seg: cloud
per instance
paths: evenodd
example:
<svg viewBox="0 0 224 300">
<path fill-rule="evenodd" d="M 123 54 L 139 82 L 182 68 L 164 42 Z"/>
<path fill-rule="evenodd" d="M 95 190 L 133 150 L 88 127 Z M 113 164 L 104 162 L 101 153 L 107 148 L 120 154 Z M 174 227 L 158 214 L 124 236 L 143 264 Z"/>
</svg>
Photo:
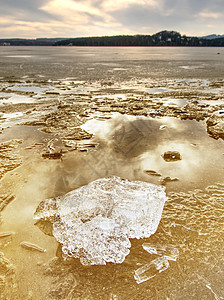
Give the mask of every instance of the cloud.
<svg viewBox="0 0 224 300">
<path fill-rule="evenodd" d="M 42 36 L 55 37 L 62 36 L 66 37 L 98 35 L 131 34 L 140 33 L 151 34 L 166 29 L 171 30 L 175 30 L 193 35 L 211 33 L 211 27 L 214 33 L 224 33 L 223 14 L 223 0 L 121 0 L 18 0 L 0 0 L 0 37 L 44 37 Z"/>
<path fill-rule="evenodd" d="M 221 13 L 223 5 L 222 1 L 218 0 L 211 1 L 211 0 L 168 0 L 158 0 L 156 5 L 152 3 L 147 5 L 140 1 L 130 1 L 128 6 L 124 8 L 119 8 L 111 12 L 111 14 L 117 22 L 122 24 L 125 27 L 140 33 L 154 33 L 160 30 L 164 30 L 165 29 L 181 31 L 183 33 L 188 33 L 191 35 L 197 35 L 209 29 L 206 18 L 210 17 L 217 20 L 213 27 L 216 28 L 216 32 L 224 31 L 223 17 Z"/>
<path fill-rule="evenodd" d="M 179 28 L 181 24 L 186 23 L 187 19 L 186 16 L 173 13 L 171 8 L 167 9 L 162 9 L 162 7 L 152 6 L 146 6 L 138 4 L 133 4 L 124 10 L 118 10 L 113 12 L 112 15 L 116 20 L 118 22 L 122 24 L 126 27 L 130 28 L 137 33 L 137 32 L 142 33 L 154 33 L 160 30 L 169 29 L 178 30 L 177 23 Z"/>
<path fill-rule="evenodd" d="M 99 18 L 103 19 L 103 15 L 99 9 L 90 5 L 89 5 L 88 1 L 78 2 L 79 1 L 67 0 L 62 1 L 60 0 L 52 0 L 47 3 L 41 7 L 41 10 L 45 12 L 50 13 L 56 16 L 60 16 L 60 17 L 63 21 L 70 22 L 73 24 L 82 24 L 84 25 L 88 23 L 91 18 L 96 18 L 96 16 Z"/>
<path fill-rule="evenodd" d="M 104 10 L 108 12 L 121 10 L 128 9 L 130 6 L 135 5 L 137 4 L 145 7 L 146 8 L 150 8 L 148 7 L 155 8 L 160 6 L 159 2 L 161 1 L 151 0 L 137 0 L 139 1 L 133 0 L 125 0 L 121 1 L 117 0 L 106 0 L 108 1 L 103 1 L 101 4 L 101 6 Z"/>
<path fill-rule="evenodd" d="M 204 11 L 200 12 L 198 16 L 206 19 L 219 19 L 224 17 L 224 15 L 218 12 L 211 12 L 207 11 Z"/>
<path fill-rule="evenodd" d="M 40 8 L 42 4 L 46 3 L 46 0 L 39 0 L 41 1 L 33 0 L 32 1 L 26 0 L 22 0 L 18 1 L 14 0 L 10 0 L 4 1 L 5 0 L 0 0 L 0 6 L 1 8 L 0 12 L 0 16 L 7 16 L 9 19 L 19 21 L 24 21 L 26 20 L 35 22 L 36 21 L 46 21 L 50 19 L 54 19 L 56 17 L 51 14 L 52 13 L 47 13 L 41 10 Z"/>
</svg>

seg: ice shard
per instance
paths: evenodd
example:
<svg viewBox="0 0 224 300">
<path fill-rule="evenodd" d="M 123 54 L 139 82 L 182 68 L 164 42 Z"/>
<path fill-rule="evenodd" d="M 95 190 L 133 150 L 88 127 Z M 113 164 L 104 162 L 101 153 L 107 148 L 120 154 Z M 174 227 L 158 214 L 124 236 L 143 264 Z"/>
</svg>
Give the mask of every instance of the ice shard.
<svg viewBox="0 0 224 300">
<path fill-rule="evenodd" d="M 176 249 L 174 245 L 166 244 L 168 245 L 155 244 L 147 243 L 143 243 L 142 247 L 145 250 L 149 253 L 155 255 L 156 255 L 160 256 L 149 263 L 144 265 L 135 271 L 134 277 L 137 283 L 139 284 L 143 282 L 151 279 L 160 273 L 168 269 L 169 265 L 169 260 L 176 261 L 179 255 L 179 252 L 177 248 Z"/>
<path fill-rule="evenodd" d="M 139 284 L 143 282 L 151 279 L 157 275 L 158 274 L 168 269 L 169 265 L 168 259 L 164 257 L 160 257 L 156 259 L 145 265 L 141 267 L 135 271 L 134 277 L 137 283 Z"/>
<path fill-rule="evenodd" d="M 147 243 L 143 243 L 142 248 L 148 252 L 148 253 L 157 255 L 162 256 L 163 256 L 169 260 L 171 260 L 176 261 L 179 255 L 179 252 L 177 248 L 173 245 L 167 244 L 168 245 L 155 244 Z"/>
<path fill-rule="evenodd" d="M 122 263 L 129 252 L 129 248 L 131 247 L 130 238 L 146 238 L 155 233 L 159 224 L 166 199 L 165 188 L 161 186 L 139 181 L 131 181 L 114 176 L 115 177 L 104 178 L 98 179 L 63 196 L 41 202 L 37 209 L 34 217 L 35 219 L 50 220 L 53 224 L 53 234 L 58 242 L 62 244 L 62 250 L 65 256 L 80 258 L 81 263 L 85 265 L 100 265 L 108 263 L 106 262 Z"/>
</svg>

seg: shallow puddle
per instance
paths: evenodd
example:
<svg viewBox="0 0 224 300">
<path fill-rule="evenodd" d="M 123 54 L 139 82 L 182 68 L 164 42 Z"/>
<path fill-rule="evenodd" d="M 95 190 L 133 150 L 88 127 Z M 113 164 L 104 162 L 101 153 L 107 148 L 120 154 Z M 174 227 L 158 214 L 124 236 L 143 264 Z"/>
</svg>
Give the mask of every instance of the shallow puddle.
<svg viewBox="0 0 224 300">
<path fill-rule="evenodd" d="M 158 183 L 162 177 L 168 177 L 177 178 L 180 180 L 167 184 L 167 189 L 182 190 L 205 187 L 209 184 L 222 180 L 224 173 L 223 168 L 220 168 L 220 162 L 224 161 L 223 147 L 224 143 L 222 140 L 215 140 L 209 137 L 206 131 L 205 123 L 192 120 L 179 120 L 175 118 L 163 118 L 153 119 L 145 117 L 135 117 L 126 115 L 114 114 L 108 121 L 92 119 L 82 126 L 85 130 L 95 134 L 96 138 L 100 139 L 103 145 L 97 153 L 102 157 L 101 162 L 107 164 L 107 174 L 117 175 L 132 180 L 136 179 Z M 162 158 L 163 153 L 167 151 L 178 151 L 182 157 L 181 161 L 167 162 Z M 143 171 L 153 170 L 162 175 L 157 177 L 148 175 Z M 97 166 L 88 159 L 88 164 L 97 170 Z M 106 175 L 101 174 L 102 177 Z M 99 151 L 104 154 L 103 156 Z"/>
<path fill-rule="evenodd" d="M 35 100 L 31 97 L 30 97 L 23 95 L 18 95 L 8 94 L 5 99 L 4 97 L 3 100 L 0 100 L 0 105 L 8 104 L 12 104 L 27 103 L 33 103 Z M 1 96 L 1 91 L 0 93 L 0 98 Z M 3 95 L 2 96 L 3 98 Z"/>
<path fill-rule="evenodd" d="M 187 104 L 188 100 L 189 99 L 163 99 L 163 102 L 164 106 L 173 106 L 182 107 Z"/>
<path fill-rule="evenodd" d="M 17 86 L 16 86 L 9 90 L 15 91 L 26 92 L 36 93 L 40 93 L 46 90 L 48 88 L 44 87 L 35 86 L 29 85 L 25 85 L 21 84 Z"/>
</svg>

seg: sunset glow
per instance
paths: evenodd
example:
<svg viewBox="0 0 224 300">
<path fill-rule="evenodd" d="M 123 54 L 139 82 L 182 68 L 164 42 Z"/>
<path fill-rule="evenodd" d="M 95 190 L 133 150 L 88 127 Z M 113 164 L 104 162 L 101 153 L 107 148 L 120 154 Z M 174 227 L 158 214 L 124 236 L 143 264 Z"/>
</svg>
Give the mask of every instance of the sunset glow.
<svg viewBox="0 0 224 300">
<path fill-rule="evenodd" d="M 223 17 L 224 13 L 223 2 L 219 0 L 198 1 L 190 0 L 170 1 L 172 0 L 125 0 L 121 1 L 117 0 L 43 0 L 39 1 L 35 0 L 30 1 L 26 0 L 20 1 L 13 0 L 7 1 L 0 0 L 1 7 L 0 14 L 0 23 L 1 33 L 0 38 L 24 37 L 25 38 L 48 37 L 68 37 L 105 35 L 126 34 L 152 34 L 161 30 L 175 30 L 188 35 L 195 35 L 199 36 L 214 33 L 219 34 L 223 34 L 224 30 Z"/>
</svg>

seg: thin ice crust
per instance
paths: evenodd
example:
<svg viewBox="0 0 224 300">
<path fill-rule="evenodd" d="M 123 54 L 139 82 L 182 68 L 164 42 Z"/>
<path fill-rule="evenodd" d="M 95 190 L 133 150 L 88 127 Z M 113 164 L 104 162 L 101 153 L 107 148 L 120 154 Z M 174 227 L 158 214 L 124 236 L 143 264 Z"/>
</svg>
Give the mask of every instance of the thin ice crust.
<svg viewBox="0 0 224 300">
<path fill-rule="evenodd" d="M 96 180 L 87 185 L 70 192 L 64 196 L 53 199 L 46 200 L 39 205 L 35 214 L 35 219 L 47 219 L 53 222 L 53 234 L 57 240 L 62 244 L 62 250 L 65 256 L 80 258 L 81 263 L 85 265 L 102 265 L 108 262 L 118 263 L 122 263 L 129 252 L 131 245 L 129 238 L 146 238 L 155 233 L 161 218 L 162 212 L 166 199 L 165 188 L 161 186 L 139 181 L 131 181 L 117 177 L 109 177 Z"/>
</svg>

